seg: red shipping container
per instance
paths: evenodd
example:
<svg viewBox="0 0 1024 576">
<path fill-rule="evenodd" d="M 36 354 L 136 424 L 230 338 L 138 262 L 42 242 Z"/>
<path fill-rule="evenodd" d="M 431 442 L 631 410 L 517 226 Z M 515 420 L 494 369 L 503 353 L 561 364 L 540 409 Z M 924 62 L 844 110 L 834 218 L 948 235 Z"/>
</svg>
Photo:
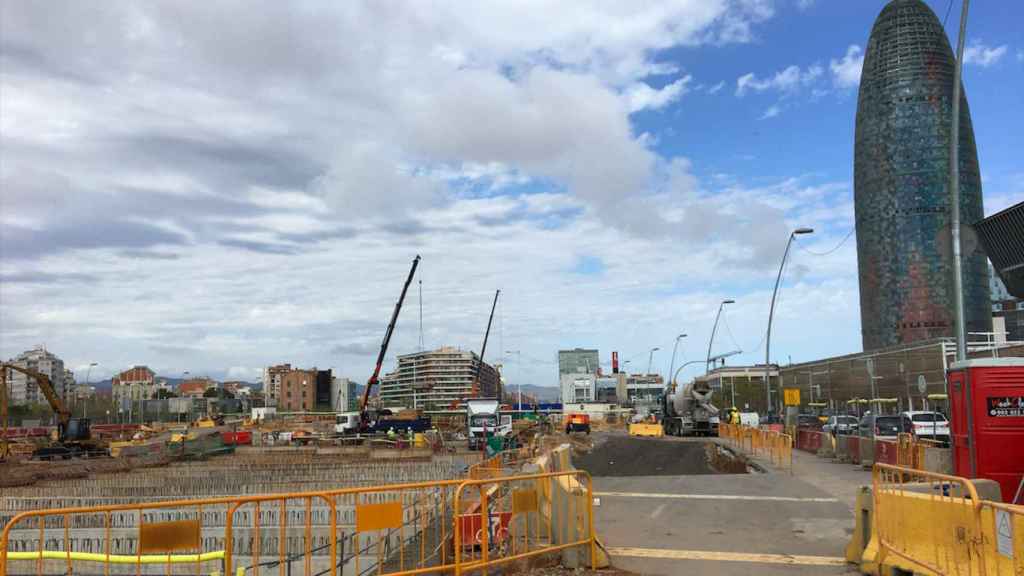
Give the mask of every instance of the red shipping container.
<svg viewBox="0 0 1024 576">
<path fill-rule="evenodd" d="M 971 478 L 986 478 L 999 482 L 1004 502 L 1024 502 L 1024 494 L 1017 495 L 1024 479 L 1024 358 L 989 358 L 954 363 L 948 371 L 950 409 L 950 421 L 953 449 L 954 474 Z"/>
</svg>

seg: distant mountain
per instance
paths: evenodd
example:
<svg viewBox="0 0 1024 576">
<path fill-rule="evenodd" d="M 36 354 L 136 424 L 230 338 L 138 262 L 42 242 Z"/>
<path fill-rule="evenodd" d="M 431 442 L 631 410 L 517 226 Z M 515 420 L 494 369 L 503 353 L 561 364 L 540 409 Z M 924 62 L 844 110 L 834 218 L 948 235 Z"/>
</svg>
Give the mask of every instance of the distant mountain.
<svg viewBox="0 0 1024 576">
<path fill-rule="evenodd" d="M 545 402 L 556 402 L 560 400 L 560 392 L 559 388 L 551 386 L 542 386 L 530 384 L 523 384 L 521 387 L 523 393 L 531 395 L 535 397 L 540 401 Z M 514 394 L 518 392 L 519 388 L 516 384 L 508 384 L 505 388 L 505 394 Z"/>
</svg>

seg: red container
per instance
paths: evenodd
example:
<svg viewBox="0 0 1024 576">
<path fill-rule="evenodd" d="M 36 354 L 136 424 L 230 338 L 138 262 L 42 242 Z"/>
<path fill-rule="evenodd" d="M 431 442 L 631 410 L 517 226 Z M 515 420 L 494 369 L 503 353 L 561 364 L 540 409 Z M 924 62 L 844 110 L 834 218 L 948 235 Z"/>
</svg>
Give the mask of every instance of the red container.
<svg viewBox="0 0 1024 576">
<path fill-rule="evenodd" d="M 994 358 L 990 359 L 974 359 L 953 364 L 948 372 L 951 432 L 952 436 L 954 474 L 970 478 L 986 478 L 999 482 L 1004 502 L 1013 502 L 1024 477 L 1024 358 Z M 1017 503 L 1024 502 L 1024 493 L 1017 497 Z"/>
<path fill-rule="evenodd" d="M 221 433 L 224 443 L 228 445 L 252 445 L 252 435 L 250 431 L 238 431 L 236 432 L 226 431 Z"/>
</svg>

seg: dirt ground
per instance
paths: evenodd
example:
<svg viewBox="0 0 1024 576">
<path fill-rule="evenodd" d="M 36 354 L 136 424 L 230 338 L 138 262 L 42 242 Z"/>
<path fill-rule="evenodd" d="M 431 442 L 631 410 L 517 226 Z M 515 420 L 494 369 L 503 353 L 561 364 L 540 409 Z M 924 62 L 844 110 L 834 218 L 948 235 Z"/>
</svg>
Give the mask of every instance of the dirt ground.
<svg viewBox="0 0 1024 576">
<path fill-rule="evenodd" d="M 713 442 L 674 439 L 670 438 L 643 438 L 620 435 L 613 435 L 596 440 L 593 450 L 585 454 L 574 454 L 574 466 L 585 470 L 595 477 L 653 476 L 697 475 L 731 473 L 742 473 L 746 471 L 746 464 L 734 462 L 728 454 L 718 452 Z"/>
</svg>

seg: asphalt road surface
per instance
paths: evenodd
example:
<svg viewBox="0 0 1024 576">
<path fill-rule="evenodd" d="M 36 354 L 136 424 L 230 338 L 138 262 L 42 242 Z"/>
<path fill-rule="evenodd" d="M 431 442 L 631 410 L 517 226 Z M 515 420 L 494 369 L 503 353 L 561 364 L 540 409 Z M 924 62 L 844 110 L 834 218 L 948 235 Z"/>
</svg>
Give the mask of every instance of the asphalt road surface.
<svg viewBox="0 0 1024 576">
<path fill-rule="evenodd" d="M 594 478 L 596 527 L 616 567 L 639 574 L 740 576 L 857 574 L 841 559 L 854 523 L 848 507 L 838 497 L 786 472 L 735 474 L 717 474 L 708 463 L 705 445 L 715 440 L 676 438 L 632 438 L 620 433 L 597 435 L 594 452 L 574 460 L 575 466 L 589 470 Z"/>
</svg>

